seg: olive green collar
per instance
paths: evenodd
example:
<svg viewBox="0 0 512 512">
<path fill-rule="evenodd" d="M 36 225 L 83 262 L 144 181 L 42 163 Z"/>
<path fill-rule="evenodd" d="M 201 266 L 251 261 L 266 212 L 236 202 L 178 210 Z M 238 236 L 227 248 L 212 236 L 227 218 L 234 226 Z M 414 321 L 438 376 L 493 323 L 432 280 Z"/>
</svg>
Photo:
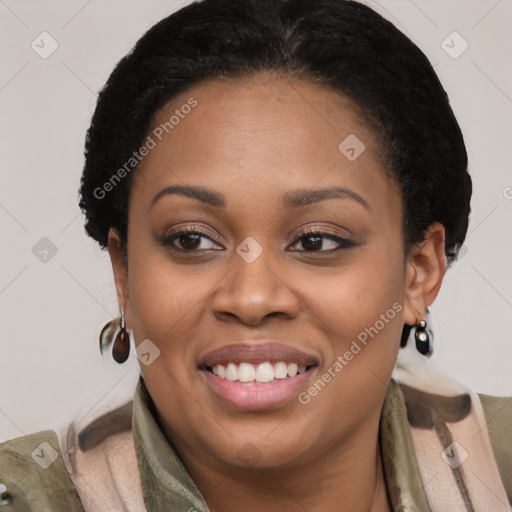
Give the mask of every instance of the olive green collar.
<svg viewBox="0 0 512 512">
<path fill-rule="evenodd" d="M 166 438 L 157 423 L 153 412 L 154 408 L 153 403 L 141 376 L 134 397 L 132 423 L 133 435 L 139 468 L 143 495 L 147 510 L 173 510 L 186 512 L 192 509 L 198 512 L 209 512 L 207 505 L 178 455 Z"/>
<path fill-rule="evenodd" d="M 209 512 L 208 506 L 176 452 L 166 438 L 157 423 L 154 413 L 154 405 L 141 377 L 134 396 L 132 425 L 144 499 L 147 510 L 167 510 Z M 384 403 L 381 417 L 380 430 L 381 451 L 386 482 L 392 506 L 395 511 L 420 512 L 430 512 L 414 453 L 403 396 L 396 382 L 391 380 Z"/>
<path fill-rule="evenodd" d="M 420 512 L 430 512 L 430 507 L 426 496 L 413 447 L 404 399 L 399 387 L 395 381 L 391 379 L 382 409 L 379 434 L 382 459 L 387 488 L 391 503 L 395 511 Z"/>
</svg>

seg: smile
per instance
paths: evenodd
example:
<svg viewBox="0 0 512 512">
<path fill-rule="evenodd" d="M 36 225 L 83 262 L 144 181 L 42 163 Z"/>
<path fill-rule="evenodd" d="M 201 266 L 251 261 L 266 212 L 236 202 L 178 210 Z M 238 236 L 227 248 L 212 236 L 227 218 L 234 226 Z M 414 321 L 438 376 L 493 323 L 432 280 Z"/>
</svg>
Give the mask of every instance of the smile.
<svg viewBox="0 0 512 512">
<path fill-rule="evenodd" d="M 225 404 L 238 410 L 253 411 L 278 408 L 296 396 L 319 365 L 318 358 L 283 344 L 258 340 L 260 343 L 229 345 L 213 351 L 208 354 L 200 360 L 199 368 L 205 378 L 206 384 L 213 393 L 218 398 Z"/>
</svg>

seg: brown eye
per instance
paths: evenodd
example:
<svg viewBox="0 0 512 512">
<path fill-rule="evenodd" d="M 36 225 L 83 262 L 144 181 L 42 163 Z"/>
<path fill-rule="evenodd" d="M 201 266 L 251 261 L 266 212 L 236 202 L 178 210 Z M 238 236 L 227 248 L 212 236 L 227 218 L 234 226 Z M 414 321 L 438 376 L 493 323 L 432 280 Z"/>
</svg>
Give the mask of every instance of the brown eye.
<svg viewBox="0 0 512 512">
<path fill-rule="evenodd" d="M 208 235 L 203 232 L 196 229 L 182 229 L 163 238 L 160 245 L 169 245 L 174 249 L 185 252 L 190 252 L 202 250 L 217 250 L 218 244 L 211 239 Z"/>
<path fill-rule="evenodd" d="M 319 231 L 308 231 L 302 233 L 296 240 L 293 245 L 299 245 L 303 248 L 297 250 L 300 252 L 332 252 L 353 247 L 357 244 L 345 238 L 327 232 Z"/>
<path fill-rule="evenodd" d="M 173 239 L 178 242 L 183 249 L 192 250 L 198 249 L 200 245 L 202 236 L 198 234 L 188 233 L 186 234 L 180 234 L 177 238 Z"/>
<path fill-rule="evenodd" d="M 322 249 L 323 245 L 323 239 L 322 235 L 318 235 L 308 235 L 301 237 L 302 242 L 302 248 L 307 251 L 317 251 Z"/>
</svg>

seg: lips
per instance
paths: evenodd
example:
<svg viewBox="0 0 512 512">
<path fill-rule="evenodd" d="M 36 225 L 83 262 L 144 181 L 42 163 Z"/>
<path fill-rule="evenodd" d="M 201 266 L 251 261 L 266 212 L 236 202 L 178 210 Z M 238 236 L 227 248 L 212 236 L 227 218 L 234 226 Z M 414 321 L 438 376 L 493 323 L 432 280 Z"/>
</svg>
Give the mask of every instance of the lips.
<svg viewBox="0 0 512 512">
<path fill-rule="evenodd" d="M 257 344 L 253 341 L 225 346 L 208 353 L 200 359 L 199 368 L 204 375 L 207 384 L 214 393 L 226 403 L 239 410 L 251 411 L 275 408 L 284 404 L 296 395 L 315 371 L 319 364 L 318 358 L 287 345 L 270 341 L 257 340 Z"/>
</svg>

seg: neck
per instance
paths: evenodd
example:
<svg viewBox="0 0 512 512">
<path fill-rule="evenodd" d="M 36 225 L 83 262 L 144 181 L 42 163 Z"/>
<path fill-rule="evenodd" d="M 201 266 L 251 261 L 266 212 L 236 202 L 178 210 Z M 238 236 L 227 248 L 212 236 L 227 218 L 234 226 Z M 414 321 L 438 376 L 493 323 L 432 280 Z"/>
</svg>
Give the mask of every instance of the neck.
<svg viewBox="0 0 512 512">
<path fill-rule="evenodd" d="M 372 512 L 391 512 L 388 499 L 378 440 L 379 416 L 363 429 L 361 428 L 349 439 L 345 439 L 305 463 L 285 468 L 241 468 L 214 462 L 200 453 L 184 447 L 176 446 L 179 452 L 186 454 L 184 461 L 188 470 L 206 501 L 211 512 L 238 512 L 244 509 L 263 510 L 267 512 L 335 510 L 339 512 L 367 511 Z"/>
</svg>

